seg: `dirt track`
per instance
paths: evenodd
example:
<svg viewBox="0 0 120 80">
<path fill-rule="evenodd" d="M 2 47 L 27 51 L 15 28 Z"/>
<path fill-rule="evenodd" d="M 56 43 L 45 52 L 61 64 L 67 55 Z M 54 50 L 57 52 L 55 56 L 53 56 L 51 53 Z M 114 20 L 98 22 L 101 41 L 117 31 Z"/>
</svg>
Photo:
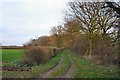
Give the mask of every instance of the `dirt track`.
<svg viewBox="0 0 120 80">
<path fill-rule="evenodd" d="M 63 54 L 61 58 L 61 59 L 57 65 L 56 65 L 47 72 L 41 75 L 40 74 L 40 78 L 49 78 L 50 74 L 58 68 L 61 64 L 64 59 Z"/>
</svg>

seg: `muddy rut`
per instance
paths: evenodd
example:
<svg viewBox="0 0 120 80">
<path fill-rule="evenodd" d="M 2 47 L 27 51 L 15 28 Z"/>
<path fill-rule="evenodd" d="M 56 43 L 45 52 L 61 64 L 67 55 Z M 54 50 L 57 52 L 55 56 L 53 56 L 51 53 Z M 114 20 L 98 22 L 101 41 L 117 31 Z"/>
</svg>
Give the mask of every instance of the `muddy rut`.
<svg viewBox="0 0 120 80">
<path fill-rule="evenodd" d="M 64 58 L 63 55 L 62 55 L 61 59 L 57 65 L 56 65 L 47 72 L 39 76 L 41 77 L 38 78 L 49 78 L 50 74 L 54 71 L 59 68 L 59 67 L 63 61 Z"/>
</svg>

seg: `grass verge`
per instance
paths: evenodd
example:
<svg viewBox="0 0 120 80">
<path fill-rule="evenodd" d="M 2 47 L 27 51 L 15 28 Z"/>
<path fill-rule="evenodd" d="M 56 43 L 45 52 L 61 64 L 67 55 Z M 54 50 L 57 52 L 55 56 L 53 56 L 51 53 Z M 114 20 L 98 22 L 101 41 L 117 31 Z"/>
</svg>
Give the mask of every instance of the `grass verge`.
<svg viewBox="0 0 120 80">
<path fill-rule="evenodd" d="M 74 71 L 75 72 L 73 76 L 75 78 L 118 78 L 118 70 L 117 66 L 113 66 L 113 65 L 110 66 L 98 65 L 93 62 L 89 61 L 91 60 L 85 60 L 87 59 L 77 57 L 76 55 L 71 52 L 70 56 L 73 60 L 75 65 L 76 65 L 76 67 Z"/>
</svg>

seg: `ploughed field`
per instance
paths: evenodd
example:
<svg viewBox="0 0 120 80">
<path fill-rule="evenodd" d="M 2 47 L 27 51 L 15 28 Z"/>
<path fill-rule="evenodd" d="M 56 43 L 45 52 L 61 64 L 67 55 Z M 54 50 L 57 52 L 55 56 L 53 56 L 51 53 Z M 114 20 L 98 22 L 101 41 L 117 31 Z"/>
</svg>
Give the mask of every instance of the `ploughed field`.
<svg viewBox="0 0 120 80">
<path fill-rule="evenodd" d="M 2 55 L 3 59 L 3 66 L 9 67 L 10 66 L 13 68 L 15 68 L 15 70 L 3 70 L 2 75 L 3 78 L 118 78 L 118 70 L 117 66 L 111 65 L 112 66 L 108 66 L 98 65 L 93 62 L 94 61 L 84 59 L 79 57 L 72 52 L 68 50 L 61 51 L 55 56 L 49 60 L 44 63 L 41 64 L 36 66 L 31 67 L 30 69 L 28 68 L 21 69 L 17 69 L 12 63 L 21 58 L 21 57 L 24 53 L 24 50 L 3 50 L 3 51 Z M 10 64 L 8 65 L 8 62 Z M 7 65 L 4 65 L 5 64 L 7 64 Z"/>
</svg>

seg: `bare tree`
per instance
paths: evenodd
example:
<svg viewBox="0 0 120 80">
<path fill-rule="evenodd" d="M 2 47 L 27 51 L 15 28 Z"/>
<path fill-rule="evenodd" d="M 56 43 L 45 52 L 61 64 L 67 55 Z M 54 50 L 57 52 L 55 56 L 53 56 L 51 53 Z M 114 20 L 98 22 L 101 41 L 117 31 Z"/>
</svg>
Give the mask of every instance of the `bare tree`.
<svg viewBox="0 0 120 80">
<path fill-rule="evenodd" d="M 56 38 L 56 43 L 57 47 L 61 47 L 62 43 L 61 37 L 62 31 L 62 26 L 58 25 L 60 26 L 54 27 L 51 29 L 51 34 L 55 36 Z"/>
<path fill-rule="evenodd" d="M 101 7 L 101 12 L 100 13 L 102 14 L 97 14 L 100 16 L 99 19 L 100 17 L 99 21 L 99 25 L 101 29 L 103 37 L 104 39 L 105 37 L 103 36 L 109 35 L 112 40 L 111 40 L 110 44 L 112 44 L 118 42 L 119 36 L 118 37 L 119 32 L 120 22 L 120 14 L 114 10 L 117 10 L 112 8 L 114 7 L 108 7 L 112 5 L 113 6 L 119 9 L 120 9 L 120 5 L 119 7 L 120 4 L 119 4 L 115 2 L 111 2 L 107 1 L 109 2 L 100 3 L 102 4 Z"/>
<path fill-rule="evenodd" d="M 104 7 L 109 7 L 113 9 L 115 11 L 120 15 L 120 2 L 116 3 L 117 2 L 108 2 L 110 1 L 106 2 L 107 6 Z"/>
<path fill-rule="evenodd" d="M 104 9 L 104 11 L 101 7 L 103 4 L 104 6 L 104 3 L 96 2 L 80 2 L 79 0 L 75 0 L 77 1 L 69 2 L 70 11 L 72 12 L 69 13 L 69 17 L 74 18 L 76 18 L 81 24 L 82 22 L 82 26 L 80 32 L 85 34 L 88 40 L 88 45 L 89 45 L 87 50 L 86 53 L 87 55 L 88 53 L 90 58 L 92 54 L 93 45 L 93 41 L 97 34 L 98 35 L 103 34 L 101 35 L 105 38 L 106 36 L 104 35 L 108 35 L 114 32 L 115 29 L 112 29 L 117 19 L 117 17 L 114 17 L 113 14 L 111 14 L 113 11 L 110 9 Z M 111 10 L 108 14 L 107 11 L 107 10 Z"/>
<path fill-rule="evenodd" d="M 97 3 L 95 4 L 89 2 L 85 2 L 83 3 L 79 1 L 74 1 L 76 2 L 69 2 L 70 9 L 72 13 L 71 16 L 75 17 L 77 19 L 81 22 L 82 22 L 82 26 L 80 31 L 85 34 L 86 34 L 87 38 L 88 38 L 89 44 L 86 54 L 89 54 L 89 57 L 91 57 L 92 51 L 92 41 L 94 37 L 93 34 L 97 32 L 98 26 L 98 22 L 97 24 L 98 19 L 98 15 L 97 15 L 99 11 Z"/>
<path fill-rule="evenodd" d="M 75 37 L 76 35 L 80 34 L 80 30 L 82 25 L 81 25 L 81 23 L 80 24 L 78 20 L 74 19 L 73 20 L 67 20 L 66 23 L 64 24 L 64 32 L 67 36 L 66 36 L 67 41 L 70 48 L 72 48 L 73 45 L 74 44 Z M 81 25 L 81 26 L 80 26 Z"/>
</svg>

